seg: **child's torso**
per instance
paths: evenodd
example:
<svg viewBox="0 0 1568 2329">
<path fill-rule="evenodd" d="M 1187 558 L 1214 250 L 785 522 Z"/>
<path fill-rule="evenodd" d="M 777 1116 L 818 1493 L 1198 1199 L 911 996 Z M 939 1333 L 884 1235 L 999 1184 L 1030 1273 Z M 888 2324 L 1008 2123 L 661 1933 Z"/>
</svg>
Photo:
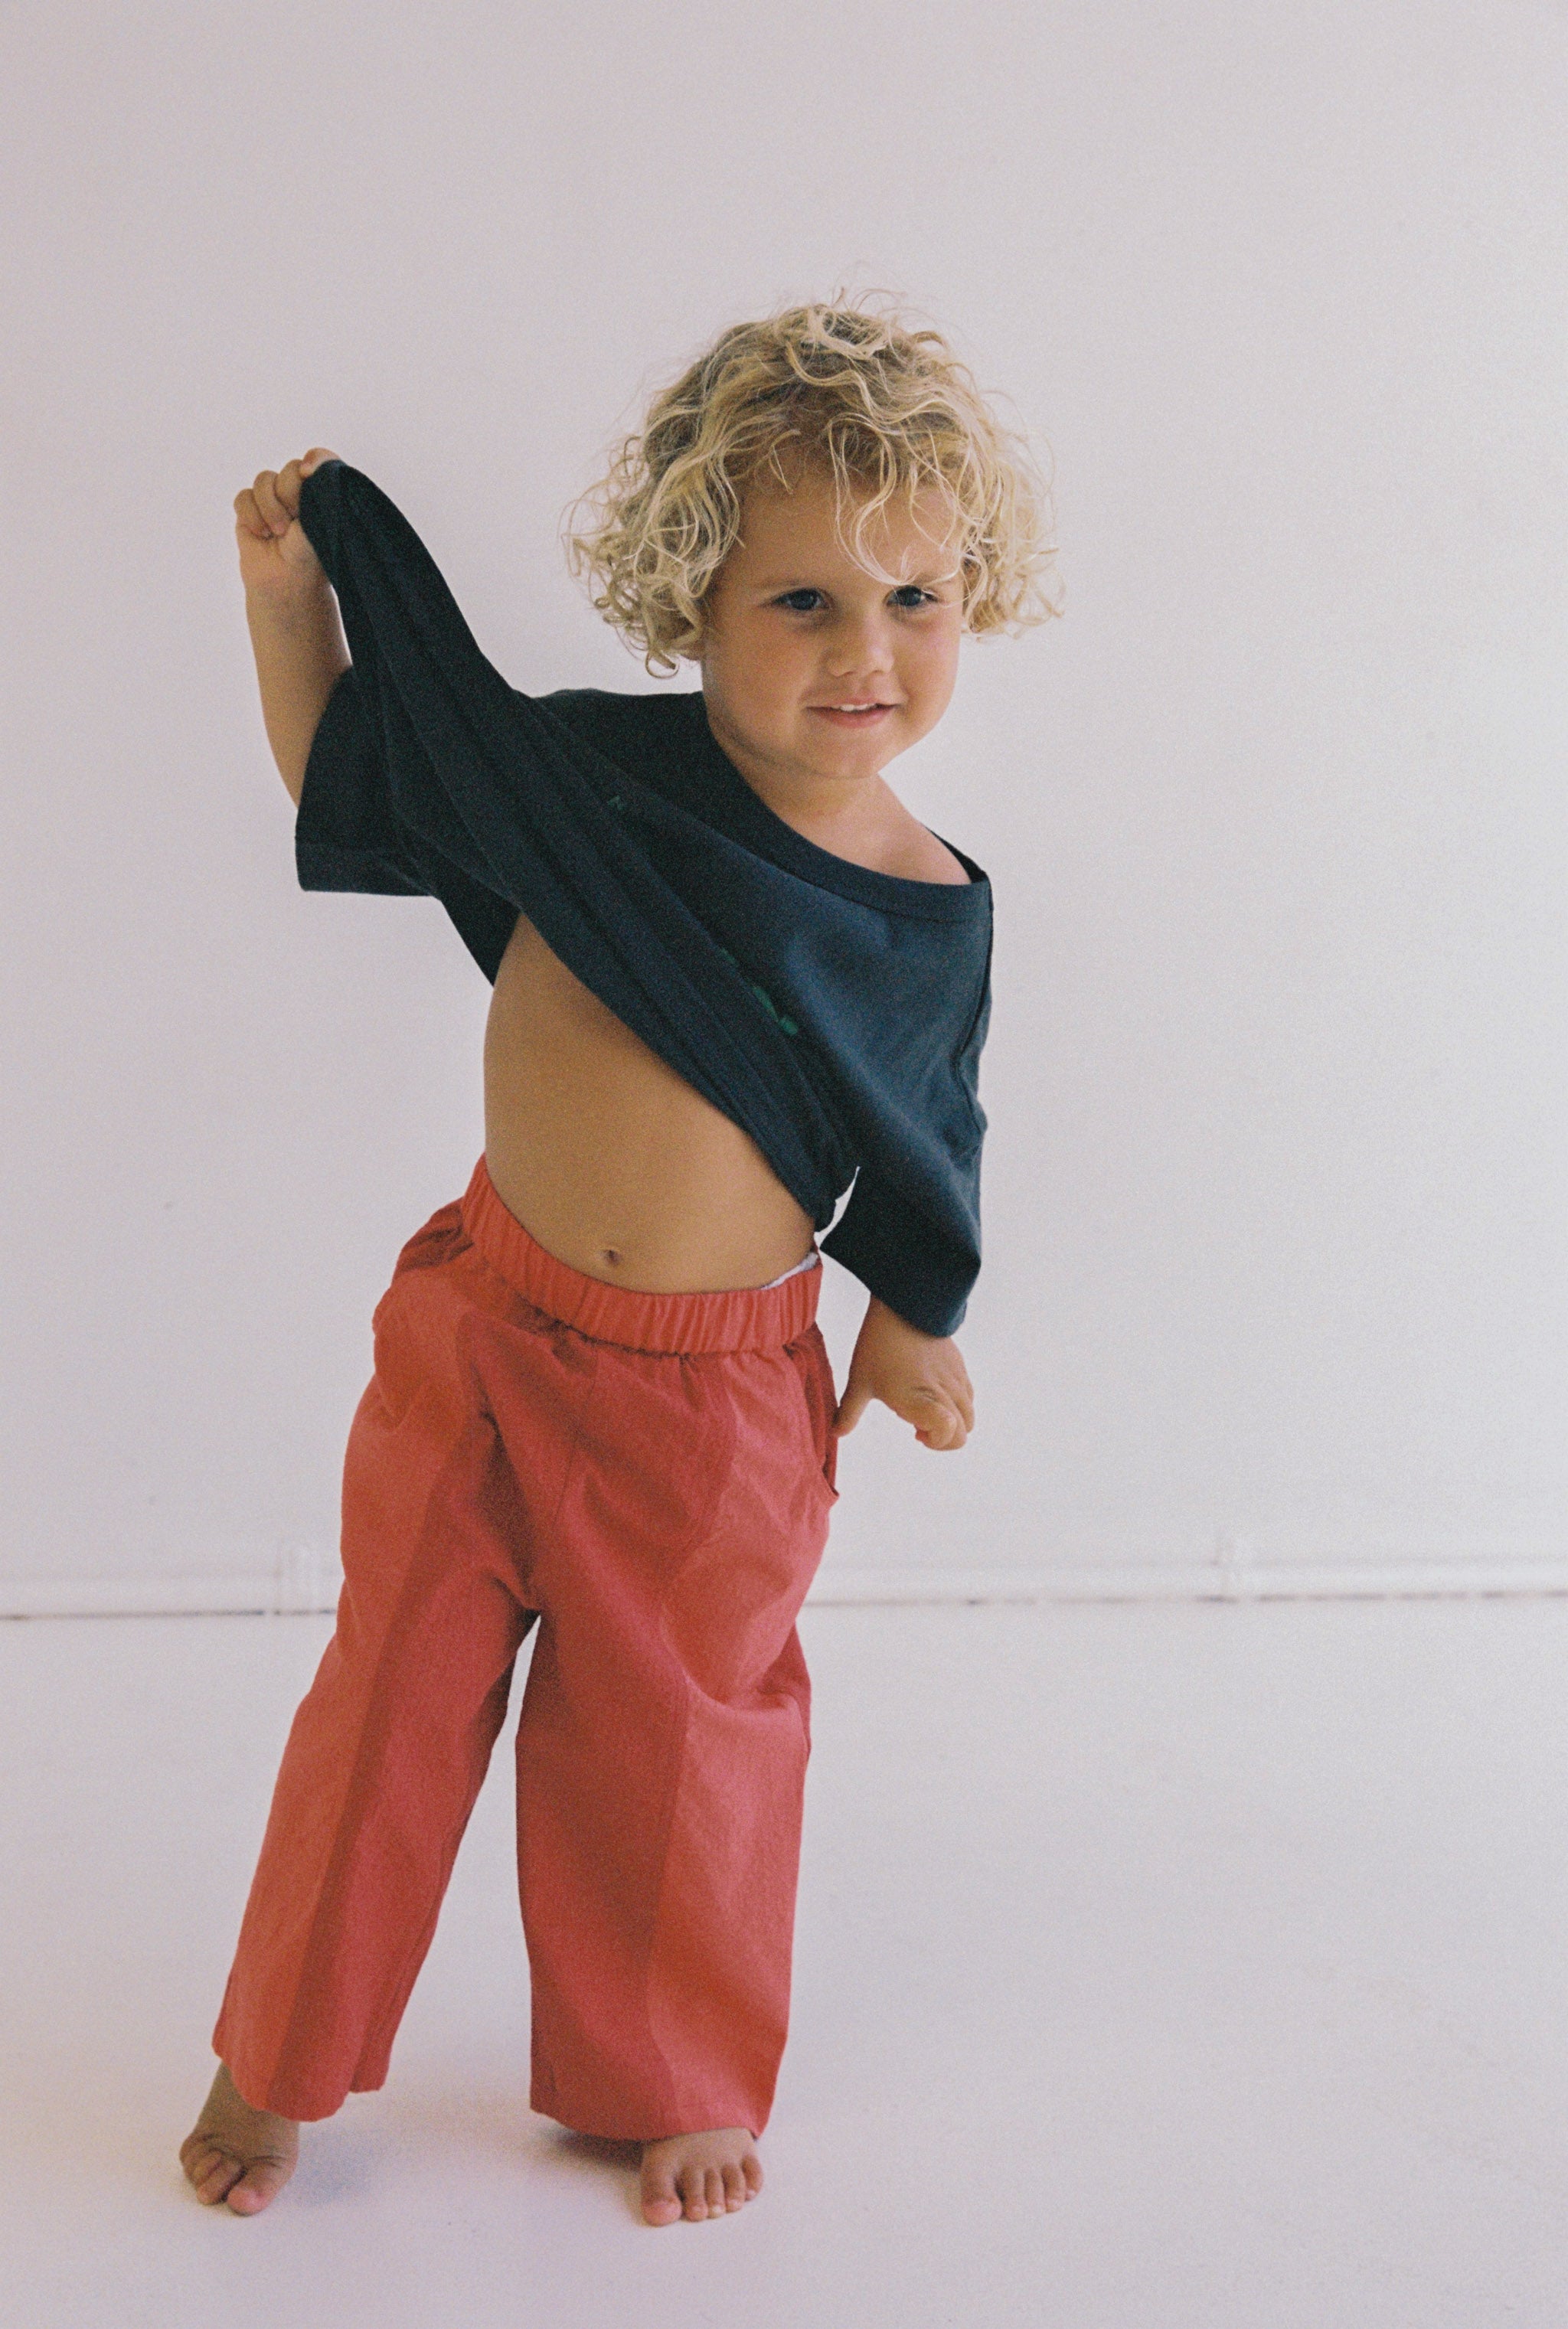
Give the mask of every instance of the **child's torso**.
<svg viewBox="0 0 1568 2329">
<path fill-rule="evenodd" d="M 779 1276 L 803 1256 L 813 1223 L 828 1251 L 900 1313 L 934 1334 L 953 1331 L 979 1265 L 978 1063 L 988 1024 L 992 900 L 985 871 L 897 808 L 890 828 L 869 834 L 790 825 L 715 738 L 702 693 L 621 694 L 587 689 L 524 696 L 486 660 L 414 530 L 369 477 L 333 460 L 304 480 L 299 516 L 338 596 L 353 660 L 321 716 L 299 801 L 295 855 L 304 888 L 439 899 L 486 978 L 499 982 L 486 1051 L 488 1130 L 498 1186 L 543 1242 L 644 1290 L 723 1290 Z"/>
<path fill-rule="evenodd" d="M 486 1167 L 501 1201 L 545 1249 L 588 1275 L 644 1291 L 710 1291 L 766 1284 L 801 1259 L 812 1248 L 814 1225 L 747 1134 L 701 1095 L 613 1014 L 554 955 L 525 916 L 520 916 L 496 978 L 485 1042 L 485 1116 Z"/>
</svg>

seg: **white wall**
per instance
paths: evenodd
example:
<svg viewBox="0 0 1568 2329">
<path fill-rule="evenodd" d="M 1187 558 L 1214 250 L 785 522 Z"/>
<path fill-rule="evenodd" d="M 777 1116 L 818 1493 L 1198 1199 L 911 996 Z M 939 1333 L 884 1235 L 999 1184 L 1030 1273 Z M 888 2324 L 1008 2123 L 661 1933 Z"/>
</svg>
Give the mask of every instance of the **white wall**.
<svg viewBox="0 0 1568 2329">
<path fill-rule="evenodd" d="M 5 1434 L 0 1598 L 82 1579 L 130 1604 L 332 1546 L 343 1435 L 369 1365 L 369 1314 L 403 1238 L 464 1183 L 479 1147 L 483 983 L 433 903 L 304 896 L 256 702 L 232 544 L 231 499 L 258 469 L 326 441 L 383 483 L 430 542 L 486 647 L 519 686 L 648 684 L 566 577 L 555 520 L 645 393 L 729 320 L 850 280 L 899 289 L 940 319 L 1056 457 L 1069 618 L 1023 642 L 972 645 L 954 711 L 902 771 L 912 806 L 992 871 L 998 914 L 994 1031 L 985 1063 L 987 1262 L 964 1336 L 982 1419 L 961 1457 L 929 1456 L 880 1410 L 845 1445 L 833 1560 L 888 1569 L 1191 1568 L 1229 1544 L 1268 1562 L 1362 1565 L 1568 1560 L 1563 1139 L 1565 17 L 1524 0 L 1196 0 L 1190 5 L 704 5 L 103 6 L 33 0 L 3 19 L 5 748 Z M 841 1366 L 854 1329 L 854 1287 L 835 1271 L 825 1319 Z"/>
</svg>

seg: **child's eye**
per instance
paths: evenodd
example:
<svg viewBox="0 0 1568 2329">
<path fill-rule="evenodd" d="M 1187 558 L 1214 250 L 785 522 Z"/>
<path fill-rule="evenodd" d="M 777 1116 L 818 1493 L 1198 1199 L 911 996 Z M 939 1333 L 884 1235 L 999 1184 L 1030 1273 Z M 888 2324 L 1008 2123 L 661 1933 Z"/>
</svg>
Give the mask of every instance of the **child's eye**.
<svg viewBox="0 0 1568 2329">
<path fill-rule="evenodd" d="M 803 587 L 781 595 L 775 603 L 793 612 L 808 613 L 817 612 L 825 594 L 813 587 Z M 893 594 L 893 603 L 905 610 L 914 610 L 925 605 L 936 603 L 936 594 L 916 584 L 896 588 Z"/>
</svg>

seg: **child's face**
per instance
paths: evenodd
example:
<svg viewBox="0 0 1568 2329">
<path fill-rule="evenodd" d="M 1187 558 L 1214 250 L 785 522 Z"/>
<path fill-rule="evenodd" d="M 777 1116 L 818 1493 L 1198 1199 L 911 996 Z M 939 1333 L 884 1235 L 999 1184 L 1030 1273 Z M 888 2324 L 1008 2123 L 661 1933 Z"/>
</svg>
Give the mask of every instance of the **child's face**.
<svg viewBox="0 0 1568 2329">
<path fill-rule="evenodd" d="M 788 492 L 770 483 L 743 494 L 741 539 L 722 567 L 708 595 L 701 664 L 705 704 L 716 738 L 747 775 L 852 780 L 872 777 L 935 725 L 954 692 L 962 626 L 962 576 L 949 534 L 951 509 L 939 490 L 895 500 L 866 528 L 865 553 L 901 581 L 890 586 L 857 564 L 837 537 L 831 476 L 812 468 Z M 855 512 L 846 509 L 843 532 L 851 535 Z"/>
</svg>

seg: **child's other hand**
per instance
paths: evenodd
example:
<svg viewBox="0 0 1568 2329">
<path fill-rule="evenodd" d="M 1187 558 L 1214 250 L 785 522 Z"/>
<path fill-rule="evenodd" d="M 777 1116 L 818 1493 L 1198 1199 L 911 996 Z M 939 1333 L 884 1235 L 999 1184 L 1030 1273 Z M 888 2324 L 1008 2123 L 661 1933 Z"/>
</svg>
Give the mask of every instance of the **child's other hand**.
<svg viewBox="0 0 1568 2329">
<path fill-rule="evenodd" d="M 300 481 L 323 461 L 338 457 L 325 448 L 314 448 L 304 457 L 289 461 L 280 472 L 264 470 L 235 497 L 236 535 L 245 590 L 283 598 L 316 586 L 322 574 L 319 562 L 298 520 Z"/>
<path fill-rule="evenodd" d="M 858 1336 L 834 1428 L 840 1437 L 851 1430 L 872 1399 L 879 1399 L 915 1429 L 916 1439 L 930 1448 L 943 1451 L 961 1447 L 974 1424 L 973 1391 L 963 1359 L 954 1340 L 923 1334 L 873 1297 Z"/>
</svg>

